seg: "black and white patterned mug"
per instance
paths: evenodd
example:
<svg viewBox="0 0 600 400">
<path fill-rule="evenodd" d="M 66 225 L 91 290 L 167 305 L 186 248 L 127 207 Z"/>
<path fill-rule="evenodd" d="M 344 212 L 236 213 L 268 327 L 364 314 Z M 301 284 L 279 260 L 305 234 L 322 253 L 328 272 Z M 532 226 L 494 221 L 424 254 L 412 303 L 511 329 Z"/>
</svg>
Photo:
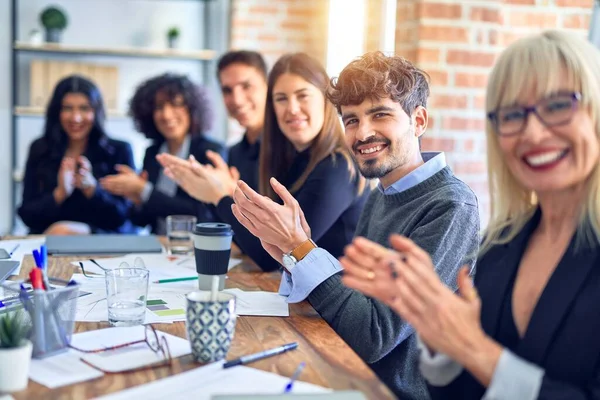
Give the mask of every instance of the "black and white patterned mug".
<svg viewBox="0 0 600 400">
<path fill-rule="evenodd" d="M 211 291 L 195 291 L 187 295 L 186 323 L 187 333 L 193 356 L 197 361 L 205 363 L 225 359 L 234 335 L 236 321 L 235 306 L 235 295 L 218 291 L 216 301 L 211 301 Z"/>
</svg>

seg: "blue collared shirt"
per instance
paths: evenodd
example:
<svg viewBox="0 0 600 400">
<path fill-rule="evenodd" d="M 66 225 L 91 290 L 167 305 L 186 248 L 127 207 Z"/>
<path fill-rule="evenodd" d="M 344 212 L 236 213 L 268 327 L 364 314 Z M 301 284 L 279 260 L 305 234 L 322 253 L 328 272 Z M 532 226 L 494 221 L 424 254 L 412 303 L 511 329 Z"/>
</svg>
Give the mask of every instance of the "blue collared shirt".
<svg viewBox="0 0 600 400">
<path fill-rule="evenodd" d="M 305 258 L 298 262 L 290 272 L 284 270 L 280 284 L 279 294 L 287 297 L 287 303 L 293 303 L 303 301 L 314 289 L 331 276 L 343 269 L 339 261 L 328 252 L 320 247 L 312 250 Z M 445 155 L 441 152 L 426 152 L 421 153 L 424 163 L 420 166 L 388 187 L 384 189 L 380 182 L 378 186 L 384 195 L 393 195 L 409 189 L 424 181 L 439 172 L 446 167 Z"/>
<path fill-rule="evenodd" d="M 421 155 L 424 163 L 420 166 L 388 187 L 384 189 L 381 183 L 378 184 L 378 188 L 384 195 L 397 194 L 409 189 L 426 180 L 441 170 L 446 166 L 445 154 L 441 152 L 423 152 Z"/>
</svg>

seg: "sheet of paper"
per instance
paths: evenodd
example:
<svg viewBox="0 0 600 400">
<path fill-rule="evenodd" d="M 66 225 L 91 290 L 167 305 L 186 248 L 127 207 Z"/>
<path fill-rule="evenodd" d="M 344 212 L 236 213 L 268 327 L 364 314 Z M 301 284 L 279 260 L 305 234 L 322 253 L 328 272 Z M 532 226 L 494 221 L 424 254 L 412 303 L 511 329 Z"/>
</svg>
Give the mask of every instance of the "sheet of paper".
<svg viewBox="0 0 600 400">
<path fill-rule="evenodd" d="M 145 320 L 145 324 L 152 323 L 171 323 L 175 321 L 185 321 L 185 316 L 186 301 L 185 296 L 188 292 L 194 291 L 193 287 L 163 284 L 159 285 L 151 285 L 149 287 Z M 108 321 L 108 316 L 105 281 L 102 277 L 92 278 L 85 277 L 81 274 L 73 274 L 72 279 L 80 284 L 80 296 L 77 300 L 75 321 L 87 322 Z"/>
<path fill-rule="evenodd" d="M 97 378 L 102 377 L 103 373 L 80 361 L 80 354 L 72 349 L 67 351 L 44 359 L 32 359 L 29 373 L 29 377 L 36 382 L 51 389 Z"/>
<path fill-rule="evenodd" d="M 97 378 L 104 376 L 102 372 L 82 362 L 79 358 L 84 358 L 100 368 L 107 370 L 122 370 L 150 364 L 159 361 L 156 356 L 146 345 L 140 346 L 135 345 L 130 347 L 100 354 L 86 354 L 70 349 L 65 352 L 41 360 L 33 359 L 30 367 L 29 378 L 51 389 Z M 134 341 L 144 338 L 144 327 L 139 325 L 134 327 L 126 327 L 110 328 L 86 332 L 73 335 L 72 345 L 84 349 L 96 349 Z M 188 341 L 184 339 L 162 332 L 157 332 L 160 337 L 165 336 L 173 359 L 190 353 L 191 349 Z"/>
<path fill-rule="evenodd" d="M 150 271 L 150 280 L 154 281 L 162 279 L 177 278 L 187 277 L 196 275 L 195 261 L 194 256 L 179 256 L 164 254 L 130 254 L 122 257 L 106 258 L 99 258 L 94 260 L 103 267 L 101 268 L 88 259 L 81 260 L 86 271 L 98 274 L 104 274 L 102 268 L 109 269 L 118 268 L 124 261 L 133 267 L 136 258 L 141 258 L 145 266 Z M 229 262 L 229 270 L 241 262 L 240 259 L 231 258 Z M 79 268 L 79 261 L 71 263 Z"/>
<path fill-rule="evenodd" d="M 158 363 L 164 360 L 162 353 L 155 353 L 145 343 L 141 343 L 112 351 L 92 354 L 81 353 L 81 357 L 95 366 L 107 371 L 116 372 L 140 367 L 151 364 Z M 145 326 L 136 326 L 132 327 L 116 327 L 86 332 L 75 335 L 71 344 L 82 349 L 95 349 L 114 346 L 119 344 L 141 340 L 145 338 Z M 177 358 L 192 352 L 188 340 L 163 332 L 157 331 L 159 341 L 165 336 L 172 358 Z"/>
<path fill-rule="evenodd" d="M 275 394 L 282 393 L 290 379 L 279 375 L 248 367 L 240 366 L 226 369 L 222 369 L 222 362 L 218 362 L 173 376 L 102 397 L 100 399 L 115 400 L 128 400 L 134 398 L 148 400 L 171 398 L 184 398 L 198 400 L 210 400 L 212 396 L 219 394 Z M 295 381 L 292 393 L 321 393 L 330 392 L 331 390 L 315 385 L 299 381 Z"/>
<path fill-rule="evenodd" d="M 225 292 L 228 292 L 236 296 L 236 314 L 244 316 L 289 316 L 289 307 L 284 298 L 277 293 L 260 291 L 245 291 L 235 288 L 233 289 L 226 289 Z"/>
<path fill-rule="evenodd" d="M 19 275 L 23 258 L 26 255 L 32 255 L 34 249 L 39 249 L 41 245 L 45 244 L 45 240 L 44 236 L 39 238 L 31 239 L 5 240 L 0 240 L 0 248 L 5 249 L 8 253 L 12 253 L 10 260 L 17 261 L 21 264 L 17 268 L 12 274 L 14 276 Z"/>
</svg>

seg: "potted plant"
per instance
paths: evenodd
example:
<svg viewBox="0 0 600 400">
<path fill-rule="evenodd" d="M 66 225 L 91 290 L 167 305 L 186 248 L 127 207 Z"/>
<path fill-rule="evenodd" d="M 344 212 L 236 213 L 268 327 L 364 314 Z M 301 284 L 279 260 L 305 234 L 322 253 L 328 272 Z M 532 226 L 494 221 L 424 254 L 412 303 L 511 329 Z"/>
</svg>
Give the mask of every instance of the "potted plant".
<svg viewBox="0 0 600 400">
<path fill-rule="evenodd" d="M 173 27 L 168 30 L 167 34 L 168 42 L 168 47 L 171 48 L 176 48 L 177 46 L 178 39 L 180 34 L 179 28 L 175 27 Z"/>
<path fill-rule="evenodd" d="M 46 31 L 46 41 L 55 43 L 60 42 L 61 35 L 62 31 L 66 28 L 68 21 L 65 13 L 59 8 L 55 6 L 50 6 L 43 11 L 40 16 L 40 20 Z"/>
<path fill-rule="evenodd" d="M 16 311 L 0 315 L 0 372 L 0 393 L 5 392 L 13 392 L 22 390 L 27 387 L 28 381 L 29 368 L 32 352 L 32 344 L 28 337 L 30 326 L 23 310 Z"/>
</svg>

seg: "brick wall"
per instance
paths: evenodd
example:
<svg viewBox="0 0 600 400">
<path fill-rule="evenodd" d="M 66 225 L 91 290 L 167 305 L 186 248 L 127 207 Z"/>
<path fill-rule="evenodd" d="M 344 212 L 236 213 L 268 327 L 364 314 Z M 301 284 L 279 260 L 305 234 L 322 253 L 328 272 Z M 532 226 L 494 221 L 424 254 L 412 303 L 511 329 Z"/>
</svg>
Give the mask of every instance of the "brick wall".
<svg viewBox="0 0 600 400">
<path fill-rule="evenodd" d="M 384 6 L 384 0 L 367 0 L 365 6 L 365 31 L 366 29 L 365 35 L 364 48 L 365 52 L 380 50 L 382 45 L 381 41 L 384 25 L 382 18 L 382 9 Z"/>
<path fill-rule="evenodd" d="M 232 0 L 231 35 L 231 49 L 250 49 L 260 51 L 265 57 L 269 65 L 273 65 L 280 55 L 290 52 L 305 52 L 315 57 L 325 64 L 326 57 L 328 4 L 328 0 Z"/>
<path fill-rule="evenodd" d="M 484 98 L 487 76 L 496 57 L 502 49 L 518 38 L 548 28 L 566 28 L 587 36 L 593 0 L 462 0 L 398 0 L 396 34 L 396 52 L 414 61 L 431 75 L 432 83 L 432 95 L 428 106 L 433 122 L 422 142 L 424 150 L 442 150 L 446 152 L 449 163 L 457 175 L 472 187 L 480 199 L 482 222 L 488 221 L 489 203 L 486 170 L 484 122 Z"/>
<path fill-rule="evenodd" d="M 587 35 L 591 14 L 592 0 L 397 0 L 396 33 L 396 53 L 405 56 L 427 71 L 432 79 L 432 94 L 429 105 L 431 124 L 422 142 L 424 150 L 442 150 L 446 152 L 449 164 L 459 176 L 472 187 L 480 199 L 482 223 L 488 222 L 489 202 L 486 173 L 484 122 L 484 98 L 487 76 L 496 57 L 502 49 L 518 38 L 548 28 L 564 28 Z M 232 0 L 232 49 L 255 49 L 264 53 L 270 65 L 282 54 L 288 52 L 305 51 L 325 63 L 327 39 L 328 0 Z M 365 14 L 366 19 L 365 51 L 377 50 L 381 36 L 383 0 L 367 0 Z"/>
</svg>

